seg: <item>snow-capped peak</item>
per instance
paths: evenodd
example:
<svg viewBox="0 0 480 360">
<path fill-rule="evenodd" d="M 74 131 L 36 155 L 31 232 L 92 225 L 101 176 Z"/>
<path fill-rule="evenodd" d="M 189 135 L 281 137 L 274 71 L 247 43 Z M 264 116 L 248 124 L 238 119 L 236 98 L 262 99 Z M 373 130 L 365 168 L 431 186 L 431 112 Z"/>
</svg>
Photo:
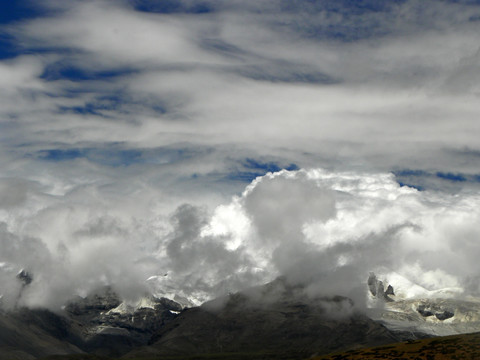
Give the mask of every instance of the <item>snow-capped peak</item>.
<svg viewBox="0 0 480 360">
<path fill-rule="evenodd" d="M 377 278 L 383 282 L 385 290 L 389 285 L 393 287 L 395 294 L 391 297 L 396 300 L 404 300 L 424 298 L 451 298 L 456 297 L 464 292 L 463 288 L 457 287 L 450 287 L 439 289 L 429 290 L 422 286 L 415 283 L 396 272 L 385 272 L 376 274 Z"/>
<path fill-rule="evenodd" d="M 154 309 L 156 304 L 160 301 L 156 297 L 150 296 L 140 298 L 136 303 L 131 303 L 124 301 L 114 308 L 109 310 L 107 314 L 117 313 L 118 314 L 131 314 L 139 309 L 144 308 L 149 308 Z"/>
</svg>

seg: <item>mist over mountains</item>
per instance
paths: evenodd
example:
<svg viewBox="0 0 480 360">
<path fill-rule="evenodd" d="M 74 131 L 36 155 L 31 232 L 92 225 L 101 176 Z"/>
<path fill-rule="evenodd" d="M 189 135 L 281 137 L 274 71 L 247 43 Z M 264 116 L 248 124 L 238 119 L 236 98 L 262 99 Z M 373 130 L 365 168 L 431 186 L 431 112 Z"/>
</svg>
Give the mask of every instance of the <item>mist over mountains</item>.
<svg viewBox="0 0 480 360">
<path fill-rule="evenodd" d="M 171 229 L 162 251 L 152 254 L 166 264 L 161 274 L 144 273 L 143 282 L 131 276 L 106 278 L 93 272 L 87 284 L 77 277 L 71 285 L 82 283 L 85 294 L 72 287 L 65 288 L 73 269 L 55 275 L 64 277 L 63 282 L 50 282 L 47 276 L 52 269 L 60 269 L 51 255 L 47 264 L 38 261 L 39 252 L 30 254 L 36 262 L 24 267 L 20 246 L 10 250 L 10 259 L 2 263 L 3 277 L 10 288 L 3 287 L 2 305 L 5 341 L 8 347 L 22 349 L 22 341 L 11 343 L 11 333 L 21 331 L 27 322 L 37 321 L 32 334 L 27 333 L 26 339 L 45 339 L 47 346 L 35 341 L 26 353 L 38 357 L 59 353 L 71 354 L 84 352 L 110 356 L 179 356 L 200 353 L 207 354 L 226 351 L 230 353 L 267 351 L 272 354 L 289 353 L 297 357 L 346 349 L 357 346 L 369 346 L 438 335 L 447 335 L 478 331 L 480 307 L 474 270 L 476 265 L 475 244 L 470 242 L 478 232 L 479 213 L 472 205 L 479 199 L 475 193 L 450 194 L 427 192 L 399 185 L 393 174 L 375 174 L 333 173 L 320 169 L 302 170 L 283 170 L 257 178 L 238 196 L 209 215 L 204 209 L 187 204 L 180 206 L 170 218 Z M 97 255 L 101 269 L 114 264 L 121 274 L 127 273 L 131 262 L 119 263 L 107 246 L 105 252 Z M 40 290 L 57 295 L 56 302 L 41 302 Z M 269 284 L 237 293 L 241 289 L 264 283 L 280 274 L 284 276 Z M 98 283 L 108 286 L 107 293 L 97 293 Z M 143 253 L 138 247 L 132 255 Z M 22 239 L 17 244 L 31 244 Z M 22 271 L 15 270 L 22 263 Z M 203 300 L 217 298 L 209 303 Z"/>
<path fill-rule="evenodd" d="M 150 306 L 139 312 L 158 320 L 164 309 L 157 313 L 151 299 L 168 299 L 188 309 L 283 278 L 290 287 L 302 289 L 302 305 L 308 299 L 345 299 L 367 328 L 385 325 L 389 331 L 447 335 L 476 328 L 476 302 L 480 294 L 478 269 L 480 224 L 479 69 L 480 2 L 474 0 L 316 0 L 302 1 L 270 0 L 137 0 L 39 1 L 20 0 L 0 3 L 0 305 L 4 338 L 16 345 L 18 333 L 24 331 L 27 349 L 36 337 L 58 349 L 89 349 L 83 329 L 112 321 L 105 314 L 118 306 L 131 312 L 148 297 Z M 91 309 L 96 315 L 64 315 L 71 300 L 87 301 L 103 288 L 110 288 L 119 304 L 107 310 Z M 305 309 L 274 303 L 277 320 L 288 313 L 294 324 L 306 313 L 323 322 L 322 305 L 308 303 Z M 220 311 L 214 320 L 197 307 L 185 324 L 204 318 L 221 327 L 231 314 Z M 161 330 L 151 328 L 144 337 L 123 326 L 138 346 Z M 45 325 L 51 322 L 62 325 L 70 338 L 65 346 L 59 333 Z M 31 330 L 23 327 L 27 318 L 38 320 Z M 225 330 L 235 338 L 243 327 L 241 321 L 238 328 Z M 165 324 L 165 338 L 179 332 Z M 183 314 L 170 313 L 180 328 Z M 372 272 L 372 292 L 365 288 Z"/>
<path fill-rule="evenodd" d="M 479 202 L 478 194 L 468 192 L 453 195 L 425 192 L 399 185 L 392 174 L 374 174 L 334 173 L 319 169 L 273 172 L 257 179 L 240 195 L 209 213 L 205 208 L 188 204 L 180 205 L 163 226 L 167 231 L 156 233 L 146 225 L 137 224 L 133 233 L 112 214 L 107 217 L 91 217 L 78 208 L 66 219 L 64 237 L 55 237 L 56 247 L 48 246 L 42 238 L 12 233 L 4 224 L 1 253 L 2 306 L 6 308 L 25 305 L 58 308 L 74 295 L 84 296 L 97 286 L 112 285 L 123 299 L 134 301 L 142 293 L 148 291 L 159 296 L 182 296 L 198 304 L 214 297 L 266 282 L 280 275 L 286 276 L 292 282 L 309 283 L 308 292 L 331 296 L 340 295 L 354 299 L 358 307 L 364 307 L 365 297 L 362 285 L 370 272 L 397 273 L 430 291 L 446 288 L 455 288 L 458 296 L 477 295 L 479 291 L 476 264 L 479 211 L 474 205 Z M 21 221 L 37 222 L 45 213 L 33 211 Z M 32 276 L 27 288 L 16 274 L 23 269 Z M 44 222 L 45 226 L 37 225 L 38 234 L 49 230 L 51 223 Z M 151 237 L 134 242 L 143 233 Z"/>
<path fill-rule="evenodd" d="M 290 284 L 283 276 L 268 284 L 247 289 L 246 291 L 227 295 L 205 303 L 201 307 L 184 308 L 178 303 L 169 299 L 146 296 L 133 306 L 124 302 L 108 287 L 97 290 L 84 298 L 71 299 L 61 312 L 54 313 L 44 309 L 23 308 L 0 313 L 0 359 L 36 359 L 51 355 L 64 356 L 81 354 L 138 359 L 143 358 L 205 356 L 221 353 L 223 357 L 236 356 L 251 358 L 260 354 L 265 358 L 291 357 L 299 358 L 362 346 L 380 345 L 398 341 L 416 339 L 427 335 L 410 331 L 391 331 L 355 309 L 351 299 L 338 296 L 333 297 L 313 296 L 305 292 L 304 286 Z"/>
<path fill-rule="evenodd" d="M 370 302 L 368 309 L 359 309 L 353 300 L 347 297 L 312 294 L 308 289 L 309 283 L 292 283 L 285 277 L 280 277 L 270 283 L 220 297 L 196 307 L 185 307 L 175 301 L 146 294 L 135 303 L 123 301 L 110 287 L 100 288 L 86 296 L 70 299 L 61 311 L 53 312 L 46 309 L 19 308 L 0 312 L 0 359 L 30 360 L 35 359 L 97 359 L 97 357 L 131 359 L 177 359 L 196 358 L 247 359 L 260 357 L 266 359 L 300 359 L 334 353 L 363 348 L 407 341 L 407 345 L 420 343 L 419 339 L 448 334 L 460 334 L 480 330 L 480 299 L 459 300 L 445 292 L 439 297 L 404 298 L 405 283 L 399 285 L 397 294 L 391 283 L 385 288 L 384 283 L 372 273 L 362 285 Z"/>
</svg>

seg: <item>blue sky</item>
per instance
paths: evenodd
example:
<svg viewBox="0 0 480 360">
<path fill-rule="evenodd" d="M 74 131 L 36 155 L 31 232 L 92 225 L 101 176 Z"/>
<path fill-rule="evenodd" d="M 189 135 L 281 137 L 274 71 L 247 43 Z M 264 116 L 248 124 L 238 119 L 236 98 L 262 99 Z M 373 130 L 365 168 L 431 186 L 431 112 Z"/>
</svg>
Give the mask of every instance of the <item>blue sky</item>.
<svg viewBox="0 0 480 360">
<path fill-rule="evenodd" d="M 138 257 L 157 250 L 167 267 L 160 244 L 176 236 L 173 216 L 206 217 L 200 223 L 209 223 L 219 206 L 227 213 L 217 217 L 227 220 L 227 214 L 268 173 L 287 175 L 320 168 L 338 179 L 377 174 L 426 193 L 455 194 L 463 198 L 477 193 L 480 185 L 479 111 L 480 53 L 478 42 L 480 5 L 479 1 L 405 0 L 232 1 L 209 0 L 33 1 L 19 0 L 0 4 L 0 207 L 0 218 L 9 232 L 19 238 L 36 235 L 56 260 L 87 229 L 103 229 L 100 233 L 135 237 Z M 62 243 L 46 226 L 50 222 L 66 240 Z M 378 182 L 391 191 L 390 180 Z M 142 240 L 131 234 L 141 228 Z M 55 219 L 69 219 L 58 225 Z"/>
<path fill-rule="evenodd" d="M 212 171 L 212 182 L 220 171 L 225 173 L 225 179 L 235 179 L 237 162 L 253 157 L 265 162 L 344 168 L 363 161 L 365 168 L 391 171 L 400 168 L 459 174 L 469 179 L 477 173 L 478 156 L 468 156 L 457 162 L 452 154 L 461 149 L 475 153 L 475 122 L 470 120 L 476 87 L 465 74 L 475 70 L 476 53 L 473 35 L 477 26 L 478 7 L 474 1 L 283 1 L 265 2 L 171 1 L 75 2 L 60 5 L 49 2 L 19 1 L 2 5 L 1 50 L 5 71 L 18 76 L 5 86 L 12 90 L 5 101 L 20 97 L 25 114 L 9 107 L 3 113 L 4 122 L 14 121 L 24 131 L 20 139 L 10 135 L 14 151 L 28 143 L 39 152 L 52 151 L 52 137 L 64 138 L 58 153 L 67 154 L 85 147 L 98 153 L 110 143 L 123 143 L 122 151 L 141 151 L 145 146 L 141 139 L 146 138 L 147 147 L 160 148 L 182 144 L 189 148 L 207 144 L 216 147 L 231 143 L 246 152 L 234 159 L 217 152 L 223 168 Z M 37 114 L 36 125 L 51 123 L 52 127 L 37 137 L 25 120 L 30 110 Z M 105 133 L 93 141 L 80 123 L 90 123 Z M 449 137 L 451 121 L 459 122 L 453 130 L 458 135 Z M 154 129 L 151 138 L 140 132 L 147 127 Z M 250 138 L 249 131 L 260 125 L 260 131 Z M 252 32 L 242 31 L 247 21 Z M 461 101 L 466 101 L 466 107 L 457 109 Z M 290 97 L 291 107 L 282 99 Z M 262 93 L 263 99 L 251 104 Z M 242 177 L 249 182 L 254 175 Z"/>
</svg>

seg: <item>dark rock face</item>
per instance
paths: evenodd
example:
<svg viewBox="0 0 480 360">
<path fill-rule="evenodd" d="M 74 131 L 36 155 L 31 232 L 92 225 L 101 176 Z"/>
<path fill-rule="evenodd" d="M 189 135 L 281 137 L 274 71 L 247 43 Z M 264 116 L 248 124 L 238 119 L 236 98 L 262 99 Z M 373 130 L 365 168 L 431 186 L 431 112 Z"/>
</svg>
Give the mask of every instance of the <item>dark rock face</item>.
<svg viewBox="0 0 480 360">
<path fill-rule="evenodd" d="M 122 303 L 117 294 L 111 288 L 107 287 L 87 297 L 74 300 L 67 305 L 65 310 L 68 318 L 79 326 L 82 343 L 80 347 L 90 353 L 107 356 L 121 356 L 133 348 L 147 344 L 153 334 L 162 326 L 173 320 L 182 308 L 178 303 L 168 299 L 150 297 L 153 308 L 141 307 L 135 310 L 114 310 Z"/>
<path fill-rule="evenodd" d="M 455 314 L 451 311 L 446 310 L 446 311 L 436 313 L 435 315 L 437 319 L 442 320 L 442 321 L 453 317 L 454 315 Z"/>
<path fill-rule="evenodd" d="M 371 272 L 367 281 L 367 284 L 369 288 L 370 293 L 374 296 L 376 297 L 377 295 L 377 286 L 378 288 L 377 281 L 378 281 L 376 275 L 372 272 Z"/>
<path fill-rule="evenodd" d="M 395 301 L 388 296 L 389 295 L 395 295 L 394 293 L 394 289 L 390 284 L 385 291 L 384 283 L 378 279 L 374 273 L 370 271 L 369 277 L 367 281 L 367 283 L 370 293 L 375 297 L 379 299 L 382 299 L 388 302 L 390 302 Z"/>
<path fill-rule="evenodd" d="M 385 295 L 391 295 L 395 296 L 394 289 L 392 286 L 393 285 L 388 285 L 386 292 L 385 290 Z"/>
<path fill-rule="evenodd" d="M 444 309 L 443 307 L 430 304 L 422 304 L 418 306 L 417 311 L 419 313 L 423 316 L 425 317 L 429 317 L 434 315 L 437 319 L 442 321 L 451 318 L 455 315 L 453 311 Z"/>
<path fill-rule="evenodd" d="M 33 280 L 33 278 L 31 274 L 25 270 L 21 270 L 17 275 L 16 278 L 25 286 L 30 284 Z"/>
<path fill-rule="evenodd" d="M 120 305 L 121 301 L 117 294 L 109 287 L 104 287 L 106 288 L 100 289 L 93 294 L 89 294 L 87 297 L 83 298 L 78 297 L 67 304 L 66 311 L 70 314 L 77 316 L 92 314 L 102 311 L 107 311 L 116 307 Z"/>
<path fill-rule="evenodd" d="M 119 297 L 111 288 L 106 287 L 86 297 L 72 300 L 65 308 L 64 312 L 57 314 L 45 309 L 33 309 L 21 308 L 11 312 L 0 314 L 0 360 L 7 359 L 34 359 L 55 354 L 64 355 L 68 354 L 85 353 L 106 356 L 121 356 L 136 347 L 146 345 L 154 333 L 176 317 L 176 313 L 182 309 L 180 305 L 173 301 L 165 299 L 150 298 L 150 304 L 153 308 L 142 307 L 123 312 L 113 310 L 121 304 Z"/>
<path fill-rule="evenodd" d="M 417 310 L 422 316 L 426 317 L 433 316 L 434 314 L 433 312 L 428 309 L 427 310 L 425 305 L 420 305 L 417 309 Z"/>
</svg>

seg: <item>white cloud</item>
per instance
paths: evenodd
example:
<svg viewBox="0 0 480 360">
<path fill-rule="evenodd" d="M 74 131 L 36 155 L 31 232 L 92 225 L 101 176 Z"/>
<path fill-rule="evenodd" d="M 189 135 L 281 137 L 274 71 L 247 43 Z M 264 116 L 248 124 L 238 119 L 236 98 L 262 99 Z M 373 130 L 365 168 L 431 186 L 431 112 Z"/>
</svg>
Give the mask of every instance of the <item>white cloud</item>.
<svg viewBox="0 0 480 360">
<path fill-rule="evenodd" d="M 181 17 L 156 15 L 131 11 L 127 8 L 122 6 L 121 2 L 114 3 L 103 1 L 87 1 L 85 2 L 73 2 L 71 7 L 62 11 L 61 15 L 33 20 L 14 29 L 14 33 L 24 39 L 25 45 L 35 48 L 39 46 L 55 48 L 76 48 L 87 53 L 87 60 L 91 56 L 92 63 L 86 65 L 95 65 L 107 68 L 114 66 L 131 65 L 142 66 L 156 64 L 169 64 L 186 61 L 201 62 L 215 58 L 201 52 L 194 44 L 191 39 L 192 31 L 202 31 L 202 21 L 189 22 L 190 26 L 185 27 L 186 22 Z"/>
<path fill-rule="evenodd" d="M 419 191 L 398 185 L 391 174 L 375 173 L 331 172 L 319 169 L 272 173 L 253 181 L 241 195 L 211 211 L 203 207 L 184 204 L 167 217 L 166 208 L 158 207 L 162 202 L 152 202 L 153 188 L 144 187 L 145 197 L 136 195 L 134 202 L 116 192 L 99 193 L 100 187 L 80 187 L 63 195 L 49 196 L 28 192 L 23 207 L 13 207 L 2 213 L 3 226 L 0 262 L 9 264 L 8 271 L 1 269 L 3 282 L 12 281 L 14 272 L 26 267 L 36 279 L 21 298 L 26 304 L 58 306 L 73 293 L 85 294 L 88 290 L 107 283 L 114 284 L 123 297 L 132 298 L 149 288 L 160 293 L 175 293 L 203 301 L 213 296 L 263 282 L 283 274 L 291 280 L 312 283 L 309 291 L 350 296 L 360 301 L 359 293 L 370 271 L 395 272 L 430 290 L 446 287 L 464 287 L 466 292 L 476 293 L 479 287 L 470 285 L 476 273 L 477 254 L 475 240 L 479 235 L 478 194 L 465 193 L 453 195 Z M 153 275 L 168 273 L 157 282 L 145 281 Z"/>
<path fill-rule="evenodd" d="M 18 255 L 30 242 L 40 248 L 52 267 L 44 267 L 27 256 L 23 262 L 14 251 L 1 261 L 16 269 L 32 264 L 38 276 L 27 300 L 31 303 L 50 303 L 105 282 L 118 282 L 126 297 L 138 289 L 132 284 L 169 270 L 165 286 L 199 299 L 265 280 L 287 271 L 295 279 L 318 277 L 331 280 L 331 292 L 343 290 L 334 280 L 337 275 L 346 285 L 361 280 L 373 266 L 388 266 L 397 271 L 418 263 L 418 279 L 424 271 L 423 286 L 437 287 L 469 279 L 469 289 L 479 291 L 472 271 L 477 257 L 478 183 L 473 182 L 479 170 L 478 123 L 478 21 L 468 21 L 479 12 L 478 7 L 444 2 L 411 0 L 382 12 L 351 13 L 342 7 L 335 15 L 315 3 L 280 12 L 280 2 L 249 2 L 215 3 L 216 12 L 205 14 L 164 14 L 137 12 L 125 2 L 87 1 L 41 3 L 53 10 L 48 15 L 14 23 L 2 28 L 28 54 L 0 61 L 0 220 L 6 224 L 1 236 L 19 244 Z M 389 170 L 418 169 L 428 172 L 463 173 L 470 180 L 452 185 L 446 180 L 430 180 L 437 190 L 456 192 L 458 197 L 399 187 Z M 246 158 L 259 158 L 314 170 L 278 173 L 262 177 L 245 189 L 235 177 Z M 358 26 L 364 35 L 343 40 L 326 30 L 341 25 L 343 33 Z M 247 170 L 246 179 L 265 172 L 261 167 Z M 138 160 L 131 159 L 121 151 L 139 151 Z M 92 269 L 91 258 L 102 265 Z"/>
<path fill-rule="evenodd" d="M 73 3 L 72 7 L 46 18 L 41 18 L 9 28 L 26 48 L 47 47 L 72 49 L 67 55 L 59 51 L 53 56 L 33 56 L 27 69 L 18 61 L 19 79 L 29 78 L 37 90 L 56 95 L 53 99 L 38 93 L 34 101 L 21 97 L 25 103 L 19 121 L 28 123 L 24 129 L 28 140 L 48 141 L 63 134 L 64 141 L 122 141 L 153 146 L 168 142 L 234 143 L 272 153 L 283 147 L 294 149 L 298 157 L 301 150 L 341 157 L 342 162 L 361 159 L 387 168 L 393 159 L 412 165 L 411 155 L 430 149 L 441 167 L 459 167 L 446 161 L 440 162 L 439 150 L 445 149 L 476 148 L 477 113 L 475 85 L 471 83 L 477 61 L 476 23 L 467 21 L 475 12 L 475 8 L 433 3 L 428 6 L 412 1 L 395 11 L 403 12 L 392 34 L 373 40 L 343 43 L 319 38 L 301 38 L 301 32 L 294 37 L 277 31 L 272 18 L 277 15 L 275 6 L 266 6 L 268 10 L 253 16 L 234 7 L 219 13 L 202 16 L 139 13 L 117 3 L 93 1 Z M 241 67 L 255 66 L 266 72 L 278 67 L 278 61 L 286 63 L 278 71 L 295 71 L 301 64 L 340 81 L 337 85 L 268 82 L 248 79 L 241 76 Z M 111 83 L 101 79 L 78 83 L 62 81 L 49 82 L 36 78 L 45 65 L 71 66 L 88 71 L 132 69 L 133 73 L 118 77 Z M 54 113 L 58 107 L 84 107 L 97 97 L 118 92 L 125 93 L 111 109 L 97 109 L 104 117 L 92 114 Z M 436 13 L 423 25 L 414 16 L 418 8 Z M 215 40 L 227 48 L 221 51 L 202 46 L 202 42 Z M 147 110 L 157 103 L 166 105 L 166 114 L 151 114 Z M 281 13 L 285 17 L 295 21 L 295 14 Z M 75 99 L 66 96 L 71 90 L 78 93 Z M 464 165 L 462 170 L 474 171 L 473 165 Z M 421 27 L 406 32 L 413 22 Z M 306 22 L 315 20 L 303 14 Z M 327 140 L 334 149 L 325 148 Z M 18 113 L 18 105 L 12 112 Z"/>
</svg>

